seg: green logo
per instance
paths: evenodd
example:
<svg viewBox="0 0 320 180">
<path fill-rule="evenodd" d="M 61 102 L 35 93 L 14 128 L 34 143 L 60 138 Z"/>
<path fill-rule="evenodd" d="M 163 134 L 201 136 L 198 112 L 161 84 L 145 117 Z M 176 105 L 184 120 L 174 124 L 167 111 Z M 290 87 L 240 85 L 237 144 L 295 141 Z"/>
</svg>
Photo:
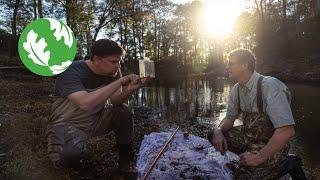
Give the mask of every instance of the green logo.
<svg viewBox="0 0 320 180">
<path fill-rule="evenodd" d="M 44 18 L 32 22 L 24 29 L 19 39 L 18 47 L 19 55 L 24 65 L 31 71 L 36 74 L 43 76 L 53 76 L 61 73 L 67 69 L 71 64 L 76 54 L 77 49 L 76 44 L 76 40 L 71 29 L 67 25 L 60 21 L 56 20 L 52 18 Z"/>
</svg>

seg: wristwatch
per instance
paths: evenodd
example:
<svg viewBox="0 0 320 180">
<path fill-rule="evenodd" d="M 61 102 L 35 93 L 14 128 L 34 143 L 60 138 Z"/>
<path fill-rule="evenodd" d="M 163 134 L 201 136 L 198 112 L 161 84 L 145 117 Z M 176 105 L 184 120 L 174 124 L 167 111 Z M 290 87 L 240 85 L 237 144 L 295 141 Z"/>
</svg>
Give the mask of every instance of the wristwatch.
<svg viewBox="0 0 320 180">
<path fill-rule="evenodd" d="M 105 103 L 104 108 L 110 108 L 114 106 L 111 102 L 111 100 L 112 99 L 108 98 Z"/>
</svg>

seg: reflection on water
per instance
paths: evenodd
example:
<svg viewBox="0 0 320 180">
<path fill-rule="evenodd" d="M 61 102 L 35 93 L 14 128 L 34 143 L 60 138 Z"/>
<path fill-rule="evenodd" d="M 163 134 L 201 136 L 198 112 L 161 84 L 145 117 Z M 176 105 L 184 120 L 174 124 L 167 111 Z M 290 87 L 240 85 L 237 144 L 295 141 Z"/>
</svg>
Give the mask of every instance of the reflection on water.
<svg viewBox="0 0 320 180">
<path fill-rule="evenodd" d="M 178 84 L 174 87 L 148 87 L 140 89 L 135 96 L 136 104 L 139 105 L 157 108 L 162 111 L 162 115 L 164 119 L 168 118 L 173 119 L 177 122 L 182 122 L 186 120 L 194 119 L 198 119 L 198 121 L 203 121 L 203 123 L 211 124 L 217 122 L 217 120 L 221 120 L 221 115 L 225 114 L 227 100 L 231 89 L 231 84 L 222 79 L 219 79 L 215 81 L 207 81 L 203 80 L 197 81 L 184 81 L 180 84 Z"/>
<path fill-rule="evenodd" d="M 135 95 L 134 104 L 156 108 L 161 112 L 162 119 L 167 122 L 173 122 L 179 124 L 183 124 L 187 123 L 191 125 L 197 123 L 208 127 L 218 125 L 219 123 L 225 115 L 227 102 L 233 84 L 223 79 L 218 79 L 213 81 L 203 80 L 186 80 L 169 87 L 158 86 L 146 87 L 139 90 Z M 293 141 L 294 147 L 294 152 L 303 157 L 306 161 L 319 170 L 320 165 L 313 165 L 320 163 L 320 158 L 318 152 L 320 152 L 320 147 L 318 138 L 320 137 L 319 129 L 320 123 L 317 117 L 320 117 L 320 112 L 318 111 L 318 102 L 320 102 L 320 84 L 294 83 L 287 83 L 293 95 L 292 108 L 296 123 L 297 138 Z"/>
</svg>

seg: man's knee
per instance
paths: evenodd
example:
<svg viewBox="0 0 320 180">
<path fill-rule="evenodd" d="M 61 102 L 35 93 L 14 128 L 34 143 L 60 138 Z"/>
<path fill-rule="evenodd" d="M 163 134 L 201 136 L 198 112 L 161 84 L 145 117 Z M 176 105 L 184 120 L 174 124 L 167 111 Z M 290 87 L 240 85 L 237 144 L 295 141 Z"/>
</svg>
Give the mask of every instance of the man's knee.
<svg viewBox="0 0 320 180">
<path fill-rule="evenodd" d="M 82 159 L 88 159 L 92 157 L 92 153 L 88 150 L 86 145 L 87 135 L 86 133 L 72 126 L 61 126 L 55 128 L 51 130 L 48 136 L 48 148 L 49 156 L 51 160 L 56 168 L 67 167 L 77 167 Z"/>
<path fill-rule="evenodd" d="M 61 151 L 53 151 L 49 152 L 49 156 L 55 168 L 59 169 L 64 167 L 71 168 L 78 168 L 83 160 L 87 160 L 92 158 L 93 154 L 90 150 L 87 149 L 85 145 L 84 144 L 81 148 L 77 147 L 68 147 L 66 146 L 61 148 Z"/>
<path fill-rule="evenodd" d="M 125 114 L 129 116 L 132 116 L 132 108 L 127 107 L 129 106 L 122 104 L 124 105 L 119 106 L 120 110 L 123 114 Z"/>
<path fill-rule="evenodd" d="M 125 105 L 115 106 L 117 113 L 118 111 L 119 115 L 117 119 L 117 121 L 121 123 L 120 125 L 125 125 L 123 124 L 131 125 L 133 121 L 132 118 L 132 109 Z"/>
<path fill-rule="evenodd" d="M 61 162 L 64 167 L 69 167 L 76 168 L 80 166 L 82 161 L 87 160 L 92 158 L 93 154 L 92 152 L 87 149 L 85 145 L 81 148 L 75 147 L 71 149 L 64 149 L 61 155 Z"/>
<path fill-rule="evenodd" d="M 124 105 L 123 106 L 117 107 L 117 109 L 119 112 L 119 114 L 116 120 L 115 119 L 114 128 L 115 132 L 118 145 L 119 144 L 126 144 L 132 141 L 134 137 L 134 128 L 131 109 Z"/>
</svg>

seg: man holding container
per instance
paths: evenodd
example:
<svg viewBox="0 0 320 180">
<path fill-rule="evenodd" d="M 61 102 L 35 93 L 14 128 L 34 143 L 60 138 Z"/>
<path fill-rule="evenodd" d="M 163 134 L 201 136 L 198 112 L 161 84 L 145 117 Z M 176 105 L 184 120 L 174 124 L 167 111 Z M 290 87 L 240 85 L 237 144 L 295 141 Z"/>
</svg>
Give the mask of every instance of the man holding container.
<svg viewBox="0 0 320 180">
<path fill-rule="evenodd" d="M 120 66 L 120 62 L 125 53 L 124 49 L 114 41 L 106 39 L 101 39 L 93 43 L 91 50 L 91 56 L 89 60 L 74 61 L 68 69 L 57 77 L 55 84 L 53 95 L 58 97 L 52 105 L 52 113 L 47 130 L 48 142 L 48 150 L 50 158 L 56 168 L 71 167 L 76 169 L 80 167 L 82 162 L 91 157 L 92 153 L 87 148 L 86 142 L 89 138 L 105 134 L 112 129 L 115 133 L 117 146 L 119 150 L 119 168 L 120 172 L 131 172 L 132 168 L 130 161 L 132 160 L 132 144 L 134 136 L 134 130 L 131 110 L 124 104 L 128 99 L 136 90 L 144 85 L 141 81 L 138 75 L 132 74 L 121 77 Z"/>
</svg>

